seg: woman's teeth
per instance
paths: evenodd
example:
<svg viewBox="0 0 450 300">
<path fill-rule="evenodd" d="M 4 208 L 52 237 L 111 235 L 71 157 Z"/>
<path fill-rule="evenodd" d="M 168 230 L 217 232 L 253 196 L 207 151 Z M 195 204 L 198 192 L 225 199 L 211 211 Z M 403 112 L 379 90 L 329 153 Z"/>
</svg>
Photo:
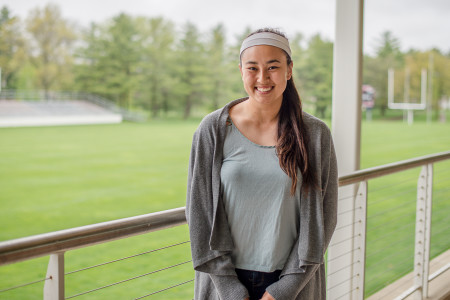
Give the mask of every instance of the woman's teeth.
<svg viewBox="0 0 450 300">
<path fill-rule="evenodd" d="M 273 88 L 271 87 L 266 88 L 258 87 L 257 86 L 257 90 L 261 92 L 267 92 L 271 90 Z"/>
</svg>

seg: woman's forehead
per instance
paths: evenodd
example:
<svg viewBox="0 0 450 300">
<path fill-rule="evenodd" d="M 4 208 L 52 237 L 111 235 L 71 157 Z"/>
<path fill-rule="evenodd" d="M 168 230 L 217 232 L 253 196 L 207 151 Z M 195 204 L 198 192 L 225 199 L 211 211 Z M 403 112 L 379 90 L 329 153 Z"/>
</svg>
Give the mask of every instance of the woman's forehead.
<svg viewBox="0 0 450 300">
<path fill-rule="evenodd" d="M 259 45 L 248 48 L 243 52 L 241 57 L 242 63 L 246 63 L 248 61 L 266 62 L 274 60 L 277 60 L 281 62 L 286 62 L 287 58 L 286 57 L 286 53 L 281 49 L 277 47 L 268 45 Z"/>
</svg>

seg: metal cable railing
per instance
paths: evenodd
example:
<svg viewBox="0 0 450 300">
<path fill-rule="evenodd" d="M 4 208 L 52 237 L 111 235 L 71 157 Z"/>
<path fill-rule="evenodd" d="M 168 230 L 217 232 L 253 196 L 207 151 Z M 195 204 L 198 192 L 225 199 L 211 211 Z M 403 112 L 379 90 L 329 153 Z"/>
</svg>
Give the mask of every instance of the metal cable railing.
<svg viewBox="0 0 450 300">
<path fill-rule="evenodd" d="M 161 290 L 159 290 L 155 292 L 142 296 L 138 298 L 135 298 L 135 300 L 141 299 L 146 297 L 154 295 L 170 289 L 172 289 L 179 286 L 189 283 L 194 281 L 194 279 L 192 279 L 187 281 L 186 281 L 169 287 Z"/>
<path fill-rule="evenodd" d="M 117 285 L 121 284 L 146 276 L 158 273 L 167 270 L 186 264 L 191 262 L 191 260 L 189 260 L 180 263 L 163 268 L 137 276 L 116 282 L 103 286 L 90 290 L 83 292 L 67 297 L 65 299 L 69 299 L 88 294 L 107 288 Z"/>
<path fill-rule="evenodd" d="M 381 194 L 380 195 L 379 191 L 387 192 L 384 194 L 388 194 L 389 190 L 387 189 L 378 189 L 378 191 L 372 191 L 371 189 L 371 194 L 376 193 L 380 199 L 373 200 L 373 198 L 370 202 L 371 208 L 374 208 L 376 205 L 383 204 L 393 199 L 395 199 L 399 196 L 403 196 L 407 193 L 413 194 L 413 193 L 417 192 L 412 190 L 410 186 L 402 188 L 398 187 L 395 188 L 395 192 L 393 193 L 389 193 L 389 196 Z M 415 178 L 412 180 L 408 182 L 411 183 Z M 413 195 L 414 199 L 415 195 Z"/>
<path fill-rule="evenodd" d="M 115 286 L 127 283 L 131 281 L 161 272 L 167 270 L 187 264 L 191 262 L 191 259 L 185 261 L 168 266 L 149 272 L 128 278 L 122 280 L 97 287 L 92 289 L 77 293 L 65 298 L 68 299 L 75 298 L 84 295 L 89 294 Z M 66 276 L 72 274 L 104 266 L 130 259 L 137 258 L 143 255 L 152 254 L 157 252 L 167 250 L 179 246 L 184 245 L 189 243 L 189 241 L 182 242 L 151 250 L 117 259 L 106 262 L 92 266 L 80 269 L 65 273 Z"/>
<path fill-rule="evenodd" d="M 65 273 L 66 276 L 72 274 L 91 269 L 107 265 L 125 260 L 138 257 L 139 256 L 152 253 L 163 250 L 171 248 L 177 246 L 185 244 L 191 242 L 189 241 L 185 241 L 179 243 L 167 246 L 152 250 L 133 255 L 125 257 L 110 261 L 98 264 L 69 272 Z"/>
<path fill-rule="evenodd" d="M 32 285 L 44 282 L 51 279 L 50 277 L 46 277 L 46 278 L 33 281 L 25 283 L 4 289 L 2 289 L 0 290 L 0 294 L 5 292 L 20 288 L 21 288 Z"/>
<path fill-rule="evenodd" d="M 353 203 L 353 209 L 345 209 L 341 212 L 336 231 L 345 231 L 368 220 L 367 231 L 367 245 L 375 245 L 367 248 L 365 276 L 366 284 L 371 284 L 367 288 L 367 293 L 371 293 L 385 286 L 387 281 L 392 282 L 396 278 L 409 272 L 412 265 L 410 256 L 404 257 L 402 252 L 393 252 L 391 248 L 404 247 L 399 249 L 410 249 L 413 238 L 413 229 L 414 221 L 408 224 L 408 219 L 414 215 L 409 186 L 410 181 L 414 182 L 415 178 L 408 176 L 407 180 L 403 177 L 394 182 L 390 178 L 388 186 L 375 186 L 370 193 L 367 218 L 360 214 L 364 209 L 357 201 L 357 197 L 345 195 L 339 198 L 339 203 Z M 64 252 L 83 247 L 115 240 L 179 225 L 186 224 L 184 207 L 171 210 L 123 219 L 14 240 L 0 243 L 0 265 L 10 264 L 28 259 L 49 255 L 60 255 Z M 341 186 L 363 181 L 450 158 L 450 152 L 446 152 L 411 160 L 356 172 L 340 178 Z M 76 292 L 66 298 L 74 298 L 130 282 L 136 279 L 141 278 L 188 264 L 191 260 L 184 260 L 159 268 L 154 271 L 144 273 L 101 285 L 84 291 Z M 123 261 L 188 243 L 185 241 L 152 250 L 146 251 L 71 271 L 64 274 L 66 276 Z M 388 277 L 380 272 L 372 269 L 374 265 L 387 264 L 394 266 L 393 262 L 398 265 L 411 265 L 406 269 L 402 269 L 393 276 Z M 358 259 L 348 264 L 328 271 L 328 278 L 339 275 L 358 265 L 364 264 L 364 260 Z M 180 280 L 165 287 L 136 298 L 141 299 L 190 283 L 193 279 Z M 432 236 L 445 235 L 449 230 L 444 217 L 438 215 Z M 326 288 L 329 291 L 340 286 L 345 286 L 356 280 L 364 274 L 356 273 L 349 277 L 342 277 L 342 281 L 335 281 Z M 331 258 L 328 262 L 333 262 L 366 250 L 356 245 Z M 334 241 L 329 245 L 340 247 L 353 240 L 365 237 L 365 233 L 353 232 L 341 240 Z M 376 244 L 380 243 L 389 236 L 393 227 L 402 237 L 394 236 L 395 240 L 386 247 L 377 248 Z M 444 188 L 434 193 L 435 203 L 445 206 L 445 199 L 448 195 L 448 189 Z M 449 173 L 441 170 L 435 174 L 441 176 L 435 180 L 443 186 L 450 182 Z M 0 293 L 25 286 L 49 281 L 53 278 L 47 276 L 45 279 L 33 281 L 2 290 Z M 355 288 L 351 287 L 332 299 L 338 299 L 355 292 Z M 398 217 L 388 222 L 383 218 L 389 217 L 391 212 Z M 359 215 L 349 222 L 343 217 Z M 380 236 L 374 234 L 381 231 L 388 233 Z M 401 193 L 396 189 L 397 183 L 401 185 Z M 389 209 L 381 208 L 386 205 L 391 205 Z M 375 264 L 370 262 L 371 258 L 375 259 Z"/>
<path fill-rule="evenodd" d="M 400 174 L 394 178 L 389 177 L 393 182 L 402 181 L 402 188 L 398 192 L 394 185 L 389 190 L 384 190 L 383 194 L 372 194 L 371 199 L 368 203 L 368 215 L 366 263 L 366 295 L 369 295 L 399 278 L 405 273 L 405 266 L 408 273 L 413 267 L 413 257 L 407 254 L 414 252 L 406 250 L 413 248 L 414 242 L 414 222 L 411 217 L 415 218 L 416 208 L 415 191 L 410 188 L 411 184 L 416 184 L 416 176 L 412 178 L 408 176 L 409 182 L 407 181 Z"/>
<path fill-rule="evenodd" d="M 410 183 L 412 179 L 413 180 L 416 180 L 416 176 L 411 176 L 404 176 L 401 180 L 382 185 L 375 188 L 372 188 L 370 189 L 371 193 L 389 190 L 390 188 L 394 187 L 397 189 L 401 186 L 407 183 Z M 372 205 L 377 203 L 375 202 L 371 202 Z"/>
</svg>

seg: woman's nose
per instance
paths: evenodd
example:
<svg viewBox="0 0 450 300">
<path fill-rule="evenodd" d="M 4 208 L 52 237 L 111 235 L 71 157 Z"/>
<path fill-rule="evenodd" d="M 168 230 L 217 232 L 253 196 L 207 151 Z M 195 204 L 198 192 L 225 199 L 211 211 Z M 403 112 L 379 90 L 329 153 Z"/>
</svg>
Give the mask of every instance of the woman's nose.
<svg viewBox="0 0 450 300">
<path fill-rule="evenodd" d="M 261 69 L 259 72 L 258 77 L 258 81 L 263 82 L 267 81 L 269 78 L 269 74 L 267 70 L 265 70 Z"/>
</svg>

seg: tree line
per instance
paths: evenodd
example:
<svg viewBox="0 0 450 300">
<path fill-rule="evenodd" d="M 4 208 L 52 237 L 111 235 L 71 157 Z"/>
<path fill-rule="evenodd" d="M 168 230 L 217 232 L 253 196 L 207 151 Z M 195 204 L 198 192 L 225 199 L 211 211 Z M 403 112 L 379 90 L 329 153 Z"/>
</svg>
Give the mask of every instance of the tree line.
<svg viewBox="0 0 450 300">
<path fill-rule="evenodd" d="M 148 111 L 153 117 L 164 116 L 174 112 L 186 118 L 190 117 L 195 110 L 210 111 L 218 108 L 233 99 L 245 96 L 238 68 L 240 42 L 252 30 L 246 27 L 233 44 L 228 41 L 224 25 L 220 24 L 203 33 L 192 23 L 185 23 L 179 31 L 175 23 L 162 17 L 137 17 L 122 13 L 101 23 L 92 23 L 86 28 L 79 28 L 69 20 L 64 19 L 58 6 L 50 4 L 31 10 L 25 21 L 13 15 L 7 7 L 2 7 L 0 15 L 0 65 L 2 72 L 2 88 L 7 89 L 28 90 L 35 89 L 84 91 L 100 95 L 127 109 Z M 364 55 L 363 83 L 373 86 L 376 91 L 376 106 L 383 114 L 387 107 L 387 72 L 389 68 L 396 68 L 395 98 L 402 98 L 405 74 L 409 74 L 410 99 L 420 99 L 420 70 L 425 67 L 431 71 L 433 78 L 432 90 L 433 108 L 437 110 L 438 100 L 450 94 L 450 53 L 444 54 L 439 49 L 401 51 L 399 40 L 389 32 L 385 32 L 378 38 L 375 55 Z M 307 39 L 299 32 L 290 38 L 294 64 L 294 79 L 307 110 L 324 118 L 331 108 L 333 52 L 333 43 L 318 34 Z"/>
</svg>

